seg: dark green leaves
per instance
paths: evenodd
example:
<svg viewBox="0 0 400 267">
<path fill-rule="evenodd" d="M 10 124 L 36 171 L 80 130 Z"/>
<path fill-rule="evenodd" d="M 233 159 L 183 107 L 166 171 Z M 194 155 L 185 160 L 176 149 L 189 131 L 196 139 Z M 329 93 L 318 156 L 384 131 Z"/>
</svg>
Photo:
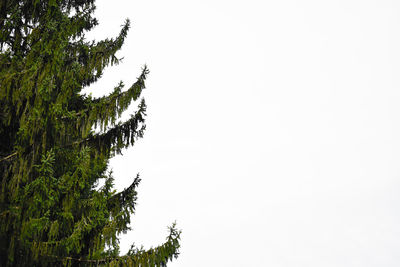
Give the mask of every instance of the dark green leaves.
<svg viewBox="0 0 400 267">
<path fill-rule="evenodd" d="M 109 95 L 96 99 L 81 94 L 82 89 L 100 79 L 106 67 L 120 62 L 116 55 L 125 41 L 130 25 L 128 19 L 116 37 L 95 42 L 86 40 L 84 35 L 98 23 L 93 16 L 94 0 L 29 0 L 16 1 L 0 1 L 0 224 L 0 266 L 49 266 L 53 265 L 96 266 L 163 266 L 178 255 L 180 232 L 173 226 L 165 243 L 155 248 L 131 250 L 128 255 L 119 256 L 118 235 L 130 229 L 131 216 L 135 209 L 137 194 L 136 190 L 140 180 L 138 175 L 129 187 L 118 193 L 113 190 L 113 178 L 108 169 L 108 162 L 111 157 L 132 145 L 145 134 L 146 105 L 144 99 L 140 100 L 148 73 L 146 65 L 135 83 L 126 90 L 123 83 L 119 83 Z M 138 102 L 137 110 L 127 121 L 120 121 L 121 116 L 133 102 Z M 101 131 L 94 133 L 95 128 Z"/>
</svg>

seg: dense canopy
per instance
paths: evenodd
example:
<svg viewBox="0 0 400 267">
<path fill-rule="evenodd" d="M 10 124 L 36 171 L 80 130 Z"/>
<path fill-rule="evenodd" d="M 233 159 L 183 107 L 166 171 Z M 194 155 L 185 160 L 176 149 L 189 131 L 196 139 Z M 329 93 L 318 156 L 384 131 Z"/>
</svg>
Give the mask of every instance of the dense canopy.
<svg viewBox="0 0 400 267">
<path fill-rule="evenodd" d="M 119 63 L 116 53 L 124 43 L 129 27 L 128 19 L 116 37 L 99 41 L 88 41 L 84 34 L 98 24 L 93 15 L 95 5 L 93 0 L 7 0 L 0 3 L 0 170 L 1 175 L 0 196 L 0 266 L 47 266 L 51 265 L 94 266 L 102 265 L 131 266 L 163 266 L 178 255 L 180 233 L 173 225 L 165 243 L 158 247 L 145 250 L 132 247 L 127 255 L 119 256 L 118 235 L 128 230 L 135 207 L 137 185 L 140 181 L 139 176 L 133 179 L 131 186 L 118 193 L 113 190 L 113 175 L 108 169 L 109 159 L 134 143 L 144 135 L 146 105 L 141 93 L 144 88 L 148 69 L 144 67 L 136 82 L 127 89 L 121 81 L 109 95 L 97 99 L 80 92 L 101 78 L 105 67 Z M 137 110 L 126 122 L 119 122 L 119 118 L 132 102 L 137 102 Z"/>
</svg>

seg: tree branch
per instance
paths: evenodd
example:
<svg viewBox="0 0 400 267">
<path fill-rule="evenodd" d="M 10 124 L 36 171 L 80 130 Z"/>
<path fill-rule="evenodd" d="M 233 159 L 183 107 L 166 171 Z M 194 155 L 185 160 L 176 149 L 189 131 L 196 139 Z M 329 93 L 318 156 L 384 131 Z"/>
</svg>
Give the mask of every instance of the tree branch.
<svg viewBox="0 0 400 267">
<path fill-rule="evenodd" d="M 0 162 L 7 160 L 17 155 L 18 153 L 16 150 L 15 152 L 7 156 L 0 159 Z"/>
</svg>

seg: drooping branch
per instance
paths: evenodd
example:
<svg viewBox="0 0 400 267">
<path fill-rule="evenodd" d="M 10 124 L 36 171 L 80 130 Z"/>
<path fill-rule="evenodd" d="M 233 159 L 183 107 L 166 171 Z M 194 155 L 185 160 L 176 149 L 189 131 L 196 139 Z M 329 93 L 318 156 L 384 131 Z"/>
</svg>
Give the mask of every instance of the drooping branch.
<svg viewBox="0 0 400 267">
<path fill-rule="evenodd" d="M 136 81 L 127 91 L 121 92 L 124 85 L 121 81 L 118 86 L 114 88 L 114 91 L 107 96 L 95 99 L 87 98 L 85 101 L 85 109 L 75 112 L 70 112 L 60 118 L 66 120 L 73 119 L 79 122 L 82 127 L 90 127 L 94 124 L 95 127 L 100 126 L 100 130 L 105 130 L 109 124 L 114 125 L 116 120 L 120 117 L 123 112 L 128 108 L 132 101 L 136 101 L 140 96 L 144 88 L 145 90 L 145 81 L 149 71 L 145 65 L 141 74 Z"/>
<path fill-rule="evenodd" d="M 103 131 L 107 127 L 109 123 L 114 124 L 116 119 L 120 117 L 123 111 L 124 111 L 128 108 L 132 101 L 136 101 L 140 96 L 142 91 L 145 87 L 145 80 L 149 72 L 146 66 L 143 69 L 141 74 L 135 83 L 125 92 L 120 92 L 123 87 L 123 83 L 121 82 L 110 95 L 106 96 L 106 97 L 94 99 L 89 105 L 91 108 L 88 115 L 91 121 L 95 121 L 95 126 L 99 125 Z"/>
<path fill-rule="evenodd" d="M 95 147 L 97 151 L 104 152 L 114 152 L 120 154 L 122 149 L 127 147 L 133 145 L 137 138 L 142 138 L 144 133 L 145 129 L 146 104 L 143 98 L 138 110 L 130 119 L 123 123 L 118 124 L 104 133 L 94 135 L 86 139 L 85 142 Z"/>
<path fill-rule="evenodd" d="M 135 208 L 134 206 L 135 202 L 137 199 L 137 194 L 135 190 L 139 184 L 141 180 L 138 174 L 130 186 L 122 191 L 114 195 L 110 198 L 109 198 L 107 202 L 109 209 L 112 212 L 118 211 L 124 208 L 128 208 L 130 212 L 133 212 Z"/>
<path fill-rule="evenodd" d="M 146 251 L 142 249 L 137 249 L 131 248 L 127 256 L 121 257 L 123 258 L 127 257 L 134 261 L 132 266 L 165 266 L 170 261 L 178 257 L 179 253 L 180 243 L 179 245 L 180 236 L 181 232 L 176 229 L 176 223 L 172 223 L 174 224 L 169 228 L 171 234 L 167 238 L 167 242 L 158 247 L 150 249 Z M 118 263 L 118 261 L 115 262 Z"/>
<path fill-rule="evenodd" d="M 53 262 L 58 263 L 66 261 L 72 263 L 82 263 L 87 264 L 84 266 L 97 266 L 101 265 L 114 266 L 127 266 L 131 267 L 142 266 L 161 266 L 165 267 L 168 262 L 178 257 L 180 245 L 179 243 L 181 232 L 176 229 L 176 224 L 174 223 L 170 228 L 169 226 L 170 233 L 165 243 L 157 247 L 146 250 L 132 247 L 127 255 L 118 257 L 90 258 L 78 258 L 67 256 L 66 257 L 51 255 L 45 253 L 41 254 L 40 252 L 45 252 L 53 245 L 59 245 L 61 242 L 38 242 L 34 245 L 37 249 L 38 257 L 46 258 Z"/>
<path fill-rule="evenodd" d="M 120 154 L 122 149 L 134 144 L 137 138 L 142 138 L 144 134 L 145 128 L 146 105 L 144 99 L 142 99 L 138 110 L 130 119 L 123 123 L 118 124 L 104 133 L 96 134 L 87 138 L 70 143 L 62 146 L 61 148 L 69 147 L 74 145 L 85 144 L 89 144 L 95 146 L 98 150 L 103 152 L 108 151 L 112 151 Z M 18 155 L 18 151 L 16 151 L 0 159 L 0 162 L 12 159 L 17 155 Z"/>
<path fill-rule="evenodd" d="M 77 42 L 70 43 L 66 48 L 65 64 L 73 66 L 72 69 L 75 78 L 81 86 L 88 86 L 99 79 L 102 75 L 105 68 L 110 65 L 116 65 L 121 61 L 115 55 L 121 48 L 126 38 L 130 25 L 129 19 L 127 19 L 124 24 L 119 34 L 116 38 L 107 39 L 97 42 L 84 41 L 83 37 Z"/>
</svg>

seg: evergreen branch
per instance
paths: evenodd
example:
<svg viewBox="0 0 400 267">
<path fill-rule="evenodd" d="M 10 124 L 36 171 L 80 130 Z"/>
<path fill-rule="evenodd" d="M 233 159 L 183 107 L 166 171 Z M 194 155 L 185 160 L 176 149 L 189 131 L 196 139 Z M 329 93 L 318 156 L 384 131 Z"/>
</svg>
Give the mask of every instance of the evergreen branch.
<svg viewBox="0 0 400 267">
<path fill-rule="evenodd" d="M 109 264 L 113 266 L 166 266 L 166 264 L 174 258 L 178 258 L 180 245 L 179 243 L 181 232 L 176 229 L 176 223 L 169 227 L 170 233 L 165 243 L 157 247 L 147 250 L 134 248 L 133 245 L 127 255 L 122 256 L 118 257 L 109 257 L 98 259 L 92 259 L 78 258 L 67 256 L 63 257 L 54 255 L 40 255 L 43 257 L 53 258 L 57 261 L 71 261 L 87 263 L 91 266 L 90 262 L 91 263 L 100 264 Z M 44 247 L 47 242 L 41 242 Z"/>
<path fill-rule="evenodd" d="M 90 105 L 91 109 L 88 113 L 89 120 L 95 122 L 95 128 L 98 123 L 103 131 L 109 124 L 115 124 L 116 119 L 120 117 L 123 112 L 129 107 L 132 101 L 136 101 L 140 96 L 142 91 L 145 87 L 145 82 L 146 76 L 148 72 L 147 68 L 145 67 L 137 81 L 126 91 L 121 93 L 121 88 L 124 86 L 122 82 L 115 88 L 114 92 L 107 96 L 102 98 L 93 100 Z"/>
<path fill-rule="evenodd" d="M 142 125 L 142 128 L 138 130 L 140 124 L 144 124 L 145 118 L 146 106 L 143 98 L 139 106 L 139 110 L 127 121 L 125 123 L 121 123 L 114 127 L 110 129 L 105 133 L 101 134 L 97 134 L 87 138 L 62 146 L 61 148 L 69 147 L 73 145 L 76 145 L 84 143 L 90 143 L 98 146 L 99 150 L 105 147 L 108 148 L 115 146 L 117 153 L 120 153 L 121 149 L 133 144 L 136 138 L 140 138 L 144 135 L 145 125 Z M 18 154 L 18 150 L 0 159 L 0 162 L 8 160 L 14 157 Z M 107 146 L 103 145 L 107 144 Z"/>
<path fill-rule="evenodd" d="M 145 87 L 145 81 L 149 72 L 149 71 L 146 65 L 142 68 L 142 71 L 136 82 L 125 92 L 120 92 L 124 85 L 121 81 L 119 85 L 118 85 L 110 95 L 103 97 L 94 99 L 88 102 L 89 105 L 95 105 L 98 110 L 104 105 L 109 105 L 113 104 L 117 106 L 122 105 L 124 107 L 117 107 L 121 109 L 125 108 L 126 109 L 129 104 L 131 100 L 135 101 L 139 98 L 142 91 Z"/>
<path fill-rule="evenodd" d="M 108 202 L 109 209 L 112 211 L 116 209 L 120 210 L 121 208 L 127 206 L 128 204 L 131 211 L 131 213 L 134 209 L 134 203 L 137 199 L 135 190 L 139 184 L 141 180 L 138 173 L 137 176 L 129 187 L 118 193 L 111 196 L 107 202 Z"/>
<path fill-rule="evenodd" d="M 125 92 L 120 92 L 124 85 L 121 81 L 117 87 L 115 87 L 113 92 L 107 96 L 99 98 L 93 99 L 88 98 L 86 101 L 87 108 L 74 113 L 71 112 L 67 115 L 62 116 L 61 119 L 79 118 L 86 117 L 86 120 L 81 121 L 80 124 L 94 123 L 96 128 L 99 123 L 102 131 L 107 127 L 109 123 L 114 124 L 117 118 L 121 116 L 122 112 L 128 108 L 132 101 L 136 101 L 140 96 L 143 89 L 145 89 L 145 80 L 149 72 L 147 66 L 144 66 L 141 74 L 133 85 Z"/>
<path fill-rule="evenodd" d="M 82 140 L 96 147 L 98 151 L 102 152 L 109 151 L 113 151 L 120 154 L 122 149 L 134 144 L 135 140 L 138 138 L 144 137 L 143 136 L 145 128 L 144 121 L 145 121 L 144 116 L 145 118 L 146 106 L 143 98 L 139 106 L 139 110 L 127 121 L 123 123 L 118 124 L 106 132 L 101 134 L 97 134 L 84 140 Z M 139 129 L 140 124 L 143 126 Z"/>
<path fill-rule="evenodd" d="M 70 64 L 74 62 L 78 63 L 79 67 L 75 69 L 74 77 L 81 85 L 88 86 L 99 79 L 102 75 L 104 68 L 110 65 L 112 66 L 119 64 L 120 60 L 115 55 L 121 48 L 124 42 L 130 27 L 130 22 L 127 18 L 118 36 L 114 39 L 106 39 L 96 43 L 92 42 L 83 42 L 82 40 L 79 42 L 70 44 L 69 49 L 69 57 L 64 60 Z"/>
</svg>

